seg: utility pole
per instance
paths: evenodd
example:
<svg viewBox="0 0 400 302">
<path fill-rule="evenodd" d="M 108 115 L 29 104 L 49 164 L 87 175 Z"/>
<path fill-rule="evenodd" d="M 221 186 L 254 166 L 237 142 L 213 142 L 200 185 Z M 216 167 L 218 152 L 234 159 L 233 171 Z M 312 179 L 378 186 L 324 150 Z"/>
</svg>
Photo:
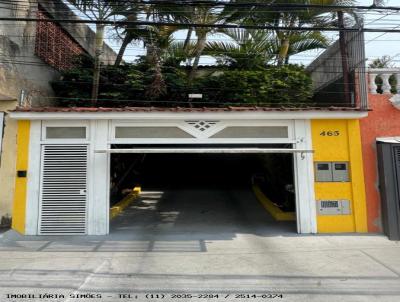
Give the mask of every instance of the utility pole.
<svg viewBox="0 0 400 302">
<path fill-rule="evenodd" d="M 104 32 L 105 26 L 102 24 L 96 24 L 95 45 L 94 71 L 93 76 L 93 81 L 91 99 L 92 99 L 91 104 L 94 108 L 97 104 L 99 91 L 100 78 L 101 68 L 101 56 L 103 51 L 104 37 Z"/>
<path fill-rule="evenodd" d="M 344 88 L 345 101 L 346 105 L 347 105 L 351 104 L 350 89 L 350 85 L 349 68 L 347 52 L 347 46 L 345 34 L 344 29 L 345 29 L 344 20 L 344 15 L 343 11 L 338 11 L 338 15 L 339 29 L 343 29 L 339 31 L 339 38 L 340 48 L 342 67 L 343 76 Z"/>
</svg>

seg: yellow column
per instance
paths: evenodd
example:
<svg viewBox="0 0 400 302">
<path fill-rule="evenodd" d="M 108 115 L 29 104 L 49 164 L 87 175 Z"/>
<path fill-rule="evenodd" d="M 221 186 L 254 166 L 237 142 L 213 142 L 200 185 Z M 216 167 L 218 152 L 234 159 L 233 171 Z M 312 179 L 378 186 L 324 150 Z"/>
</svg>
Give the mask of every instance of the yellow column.
<svg viewBox="0 0 400 302">
<path fill-rule="evenodd" d="M 314 120 L 312 123 L 312 131 L 313 147 L 315 151 L 314 161 L 329 162 L 350 162 L 350 182 L 315 182 L 315 189 L 316 200 L 346 199 L 350 201 L 351 211 L 351 215 L 327 215 L 317 216 L 317 227 L 319 233 L 360 232 L 367 232 L 366 204 L 362 155 L 359 120 Z"/>
<path fill-rule="evenodd" d="M 354 218 L 355 222 L 356 232 L 368 232 L 367 219 L 367 210 L 364 175 L 361 140 L 361 136 L 360 129 L 359 120 L 349 120 L 348 123 L 349 154 L 350 158 L 351 166 L 350 174 L 352 182 L 353 203 L 354 211 Z"/>
<path fill-rule="evenodd" d="M 16 177 L 15 191 L 13 208 L 12 223 L 12 228 L 17 231 L 23 234 L 25 233 L 26 200 L 27 184 L 27 177 Z M 16 171 L 27 171 L 28 169 L 29 148 L 30 130 L 30 121 L 18 121 L 17 148 L 17 156 Z"/>
</svg>

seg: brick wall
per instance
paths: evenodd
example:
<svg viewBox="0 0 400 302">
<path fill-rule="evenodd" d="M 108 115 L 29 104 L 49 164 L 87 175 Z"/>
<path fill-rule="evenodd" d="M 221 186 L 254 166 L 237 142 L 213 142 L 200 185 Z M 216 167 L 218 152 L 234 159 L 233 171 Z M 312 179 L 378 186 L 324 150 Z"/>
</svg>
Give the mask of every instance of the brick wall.
<svg viewBox="0 0 400 302">
<path fill-rule="evenodd" d="M 81 54 L 85 52 L 83 48 L 60 26 L 56 23 L 44 22 L 39 21 L 37 24 L 36 33 L 35 54 L 45 62 L 59 71 L 73 67 L 73 62 L 72 60 L 74 56 Z M 38 19 L 51 19 L 43 9 L 39 7 L 37 14 Z"/>
</svg>

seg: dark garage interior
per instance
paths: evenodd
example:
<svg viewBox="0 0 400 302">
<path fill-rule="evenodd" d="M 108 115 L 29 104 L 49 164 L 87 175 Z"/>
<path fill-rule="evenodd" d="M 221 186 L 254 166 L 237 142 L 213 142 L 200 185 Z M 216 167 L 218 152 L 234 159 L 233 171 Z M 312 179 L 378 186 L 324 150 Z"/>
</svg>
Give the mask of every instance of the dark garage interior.
<svg viewBox="0 0 400 302">
<path fill-rule="evenodd" d="M 111 155 L 111 180 L 110 207 L 121 200 L 134 186 L 139 185 L 142 189 L 142 194 L 133 204 L 111 222 L 111 232 L 115 230 L 134 233 L 157 229 L 166 232 L 264 232 L 268 233 L 285 231 L 294 233 L 296 229 L 296 222 L 276 221 L 256 198 L 251 185 L 256 184 L 271 201 L 283 211 L 295 211 L 295 203 L 293 165 L 293 154 L 201 154 L 197 153 L 153 154 L 119 153 Z"/>
</svg>

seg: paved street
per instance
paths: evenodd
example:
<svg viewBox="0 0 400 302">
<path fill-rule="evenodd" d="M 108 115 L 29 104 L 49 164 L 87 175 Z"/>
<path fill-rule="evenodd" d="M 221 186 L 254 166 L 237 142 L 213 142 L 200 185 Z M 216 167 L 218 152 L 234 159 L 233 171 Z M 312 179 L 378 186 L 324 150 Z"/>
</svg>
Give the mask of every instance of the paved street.
<svg viewBox="0 0 400 302">
<path fill-rule="evenodd" d="M 271 301 L 400 301 L 400 244 L 377 235 L 314 235 L 304 236 L 295 234 L 295 223 L 275 223 L 258 203 L 249 190 L 194 190 L 173 190 L 165 192 L 146 192 L 124 213 L 112 222 L 110 236 L 73 237 L 21 236 L 11 231 L 0 235 L 0 301 Z M 38 299 L 7 298 L 7 294 L 30 294 L 36 296 L 47 293 L 66 296 L 59 299 Z M 92 295 L 92 299 L 77 299 L 73 297 L 84 293 Z M 261 296 L 268 293 L 284 295 L 274 299 Z M 118 299 L 118 294 L 131 293 L 131 299 Z M 147 294 L 165 295 L 165 299 L 158 298 Z M 204 298 L 194 297 L 201 294 L 209 294 Z M 101 293 L 102 299 L 93 296 Z"/>
</svg>

